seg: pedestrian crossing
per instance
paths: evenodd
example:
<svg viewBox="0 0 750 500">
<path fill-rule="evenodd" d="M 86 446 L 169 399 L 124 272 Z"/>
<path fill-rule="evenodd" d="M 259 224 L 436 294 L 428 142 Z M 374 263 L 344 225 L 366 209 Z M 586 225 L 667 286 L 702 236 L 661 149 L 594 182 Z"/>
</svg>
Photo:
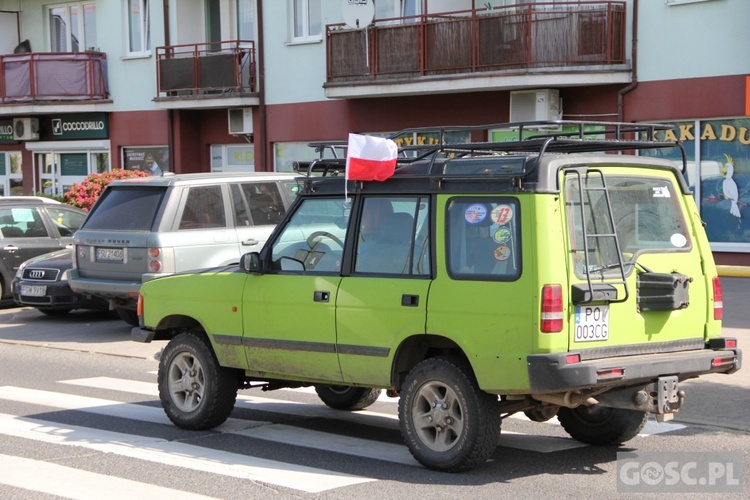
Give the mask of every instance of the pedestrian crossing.
<svg viewBox="0 0 750 500">
<path fill-rule="evenodd" d="M 118 418 L 143 424 L 173 426 L 160 406 L 117 401 L 118 394 L 144 396 L 147 401 L 158 401 L 158 388 L 156 383 L 108 377 L 59 380 L 60 391 L 0 385 L 0 435 L 34 441 L 41 445 L 64 446 L 126 458 L 284 487 L 307 493 L 320 493 L 338 488 L 373 482 L 375 478 L 211 448 L 176 440 L 50 421 L 42 418 L 47 412 L 37 413 L 31 417 L 14 415 L 2 410 L 8 403 L 30 405 L 55 411 L 71 410 L 97 416 Z M 399 428 L 395 405 L 399 400 L 382 395 L 376 411 L 343 412 L 331 409 L 319 402 L 311 388 L 291 390 L 295 397 L 277 399 L 256 396 L 250 391 L 240 392 L 235 408 L 258 412 L 259 420 L 232 417 L 212 431 L 226 436 L 289 445 L 310 450 L 381 461 L 405 466 L 420 467 L 404 444 L 306 428 L 275 421 L 271 413 L 307 419 L 319 418 L 397 434 Z M 51 489 L 57 481 L 36 482 L 33 470 L 44 471 L 45 477 L 55 478 L 84 476 L 77 484 L 96 485 L 110 477 L 48 462 L 0 454 L 0 484 L 71 498 L 88 498 L 86 491 L 76 490 L 65 481 L 59 481 L 60 489 Z M 587 446 L 568 438 L 544 435 L 534 435 L 503 429 L 498 446 L 540 453 L 553 453 Z M 110 483 L 114 493 L 96 497 L 124 498 L 123 492 L 149 497 L 168 498 L 206 498 L 175 490 L 112 477 Z M 680 424 L 649 422 L 641 436 L 683 429 Z M 114 400 L 81 395 L 70 392 L 85 388 L 108 392 Z M 549 423 L 535 425 L 559 425 L 554 418 Z"/>
</svg>

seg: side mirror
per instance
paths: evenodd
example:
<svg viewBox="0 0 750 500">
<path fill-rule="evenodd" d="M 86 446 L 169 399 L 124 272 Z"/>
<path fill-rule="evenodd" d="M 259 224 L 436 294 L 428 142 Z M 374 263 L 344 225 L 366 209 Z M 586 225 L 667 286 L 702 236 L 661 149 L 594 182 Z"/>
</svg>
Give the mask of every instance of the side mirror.
<svg viewBox="0 0 750 500">
<path fill-rule="evenodd" d="M 250 252 L 241 256 L 240 263 L 240 269 L 247 273 L 256 274 L 262 274 L 261 265 L 261 261 L 259 252 Z"/>
</svg>

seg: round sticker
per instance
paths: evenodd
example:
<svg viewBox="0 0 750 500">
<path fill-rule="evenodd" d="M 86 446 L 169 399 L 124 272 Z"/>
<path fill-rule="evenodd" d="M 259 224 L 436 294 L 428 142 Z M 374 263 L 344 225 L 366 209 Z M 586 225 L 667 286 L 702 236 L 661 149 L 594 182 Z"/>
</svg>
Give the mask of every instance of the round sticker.
<svg viewBox="0 0 750 500">
<path fill-rule="evenodd" d="M 491 212 L 491 217 L 494 222 L 499 225 L 503 225 L 508 223 L 512 219 L 513 215 L 513 210 L 511 206 L 506 204 L 502 204 L 495 207 Z"/>
<path fill-rule="evenodd" d="M 471 204 L 465 211 L 464 217 L 466 221 L 470 224 L 478 224 L 484 221 L 487 215 L 487 209 L 485 205 L 481 204 Z"/>
<path fill-rule="evenodd" d="M 680 248 L 684 247 L 687 243 L 687 239 L 684 235 L 679 233 L 676 233 L 671 236 L 670 240 L 673 246 Z"/>
<path fill-rule="evenodd" d="M 509 228 L 505 227 L 500 227 L 493 235 L 495 242 L 500 243 L 505 243 L 510 240 L 511 232 Z"/>
<path fill-rule="evenodd" d="M 494 258 L 499 261 L 504 261 L 509 258 L 511 253 L 511 249 L 505 245 L 501 245 L 503 246 L 497 247 L 494 251 Z"/>
</svg>

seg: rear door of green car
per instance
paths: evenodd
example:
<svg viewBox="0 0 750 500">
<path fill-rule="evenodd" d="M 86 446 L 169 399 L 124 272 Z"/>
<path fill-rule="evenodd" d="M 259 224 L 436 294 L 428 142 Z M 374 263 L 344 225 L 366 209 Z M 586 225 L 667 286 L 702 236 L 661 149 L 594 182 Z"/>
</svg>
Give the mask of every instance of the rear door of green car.
<svg viewBox="0 0 750 500">
<path fill-rule="evenodd" d="M 562 186 L 570 250 L 571 280 L 568 334 L 570 350 L 594 349 L 602 356 L 620 353 L 645 353 L 702 346 L 710 309 L 710 284 L 704 275 L 704 264 L 702 260 L 700 227 L 696 227 L 680 185 L 672 171 L 659 169 L 604 167 L 582 168 L 564 172 Z M 603 290 L 616 290 L 609 303 L 605 300 L 588 302 L 583 298 L 590 289 Z"/>
</svg>

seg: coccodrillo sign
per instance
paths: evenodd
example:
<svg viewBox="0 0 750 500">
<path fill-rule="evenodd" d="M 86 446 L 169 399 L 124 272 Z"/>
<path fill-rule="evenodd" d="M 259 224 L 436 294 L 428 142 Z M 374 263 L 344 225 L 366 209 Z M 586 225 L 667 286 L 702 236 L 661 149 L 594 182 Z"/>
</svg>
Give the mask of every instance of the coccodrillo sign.
<svg viewBox="0 0 750 500">
<path fill-rule="evenodd" d="M 58 140 L 81 139 L 103 139 L 109 137 L 108 122 L 107 117 L 105 113 L 88 113 L 84 114 L 53 115 L 51 118 L 51 127 L 52 137 Z"/>
</svg>

